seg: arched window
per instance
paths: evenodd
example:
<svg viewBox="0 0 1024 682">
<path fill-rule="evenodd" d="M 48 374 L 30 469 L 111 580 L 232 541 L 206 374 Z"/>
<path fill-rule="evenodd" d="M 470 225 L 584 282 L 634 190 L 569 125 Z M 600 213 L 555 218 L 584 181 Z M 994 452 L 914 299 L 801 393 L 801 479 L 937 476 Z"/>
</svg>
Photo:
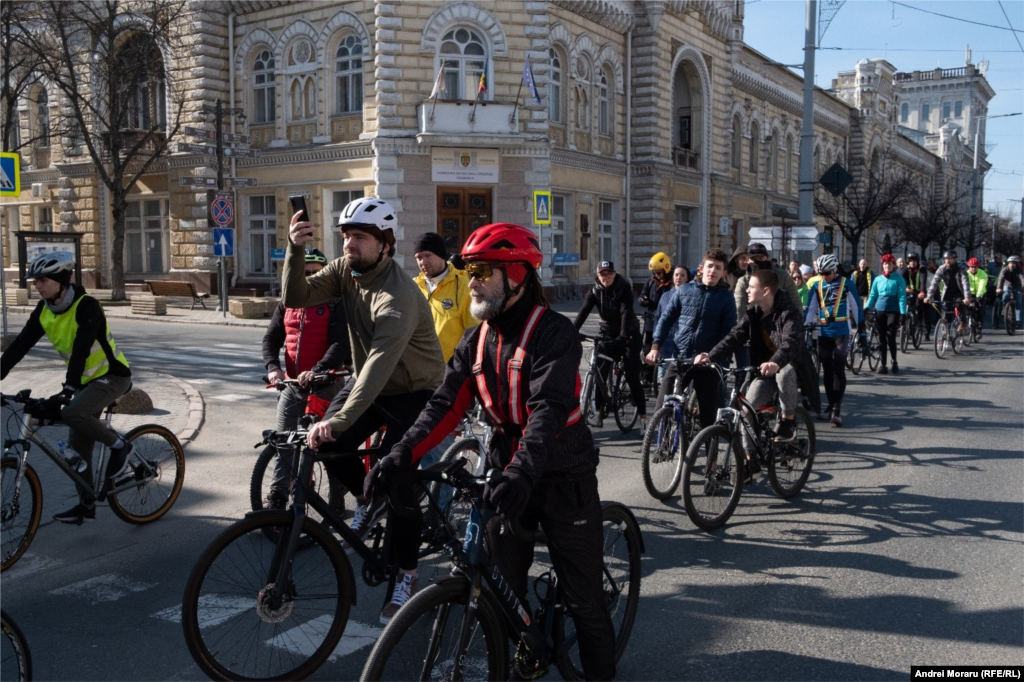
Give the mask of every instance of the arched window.
<svg viewBox="0 0 1024 682">
<path fill-rule="evenodd" d="M 549 49 L 549 79 L 548 88 L 549 120 L 558 123 L 564 123 L 562 102 L 563 86 L 563 61 L 559 53 L 555 48 Z"/>
<path fill-rule="evenodd" d="M 276 102 L 275 61 L 272 53 L 268 50 L 263 50 L 256 57 L 253 69 L 253 123 L 258 124 L 270 123 L 276 121 Z"/>
<path fill-rule="evenodd" d="M 46 147 L 50 146 L 50 117 L 48 100 L 48 96 L 45 87 L 40 87 L 37 92 L 36 102 L 37 122 L 37 138 L 36 142 L 37 146 Z"/>
<path fill-rule="evenodd" d="M 363 74 L 362 43 L 356 36 L 350 35 L 341 42 L 336 52 L 335 73 L 337 96 L 336 113 L 340 114 L 360 111 L 363 103 Z"/>
<path fill-rule="evenodd" d="M 609 83 L 610 79 L 605 69 L 602 69 L 600 75 L 598 83 L 598 95 L 599 133 L 609 136 L 612 132 L 611 109 L 611 105 L 609 93 Z"/>
<path fill-rule="evenodd" d="M 751 175 L 752 184 L 757 184 L 758 180 L 759 162 L 758 154 L 759 142 L 759 128 L 756 122 L 752 122 L 750 128 L 750 135 L 748 169 Z"/>
<path fill-rule="evenodd" d="M 576 127 L 581 130 L 585 131 L 589 131 L 591 127 L 591 110 L 586 88 L 582 86 L 576 86 Z"/>
<path fill-rule="evenodd" d="M 308 39 L 300 39 L 291 47 L 286 61 L 289 73 L 295 75 L 289 75 L 288 93 L 289 97 L 289 121 L 308 121 L 316 119 L 317 81 L 315 69 L 316 63 L 316 57 L 314 47 Z"/>
<path fill-rule="evenodd" d="M 732 135 L 731 162 L 732 168 L 741 169 L 741 145 L 742 141 L 741 128 L 741 121 L 738 114 L 733 116 Z"/>
<path fill-rule="evenodd" d="M 488 100 L 491 86 L 486 79 L 487 51 L 484 42 L 478 33 L 468 28 L 457 28 L 446 33 L 441 42 L 438 68 L 445 68 L 445 93 L 447 99 L 473 99 L 478 97 L 482 100 Z"/>
<path fill-rule="evenodd" d="M 119 69 L 117 86 L 123 97 L 121 111 L 122 127 L 135 130 L 149 130 L 166 126 L 166 91 L 164 82 L 162 55 L 150 37 L 139 35 L 127 41 L 119 50 Z"/>
</svg>

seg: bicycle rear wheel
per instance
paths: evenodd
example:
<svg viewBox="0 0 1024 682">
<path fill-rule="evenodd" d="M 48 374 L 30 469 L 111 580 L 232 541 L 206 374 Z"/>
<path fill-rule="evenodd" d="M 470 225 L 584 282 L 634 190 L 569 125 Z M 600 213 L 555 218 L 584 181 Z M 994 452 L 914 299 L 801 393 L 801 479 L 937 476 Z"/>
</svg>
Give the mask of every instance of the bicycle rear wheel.
<svg viewBox="0 0 1024 682">
<path fill-rule="evenodd" d="M 616 399 L 615 420 L 622 433 L 628 433 L 635 425 L 638 419 L 639 411 L 634 403 L 631 390 L 625 376 L 624 368 L 620 368 L 620 371 L 615 374 L 615 385 L 611 394 Z"/>
<path fill-rule="evenodd" d="M 627 646 L 638 608 L 641 583 L 641 556 L 644 550 L 640 528 L 628 508 L 618 503 L 608 502 L 602 504 L 602 518 L 604 530 L 604 555 L 603 578 L 605 605 L 611 615 L 615 636 L 615 662 L 619 661 Z M 585 680 L 579 653 L 575 628 L 570 617 L 565 620 L 564 641 L 572 643 L 556 664 L 564 680 Z"/>
<path fill-rule="evenodd" d="M 926 322 L 915 314 L 912 329 L 912 341 L 915 349 L 919 349 L 922 344 L 924 336 Z"/>
<path fill-rule="evenodd" d="M 803 488 L 811 472 L 816 448 L 816 434 L 813 421 L 807 411 L 798 407 L 795 415 L 796 429 L 796 440 L 786 444 L 776 444 L 774 454 L 769 460 L 767 468 L 769 484 L 778 496 L 785 499 L 797 495 Z"/>
<path fill-rule="evenodd" d="M 506 630 L 500 613 L 489 596 L 478 599 L 474 621 L 468 624 L 470 636 L 466 651 L 458 651 L 459 637 L 466 611 L 467 597 L 472 585 L 464 576 L 425 587 L 403 606 L 391 620 L 371 650 L 361 675 L 361 680 L 450 680 L 456 659 L 462 659 L 462 679 L 467 681 L 508 679 L 508 656 Z"/>
<path fill-rule="evenodd" d="M 690 445 L 687 452 L 682 477 L 682 494 L 684 506 L 691 521 L 700 528 L 708 532 L 724 525 L 735 509 L 741 496 L 744 467 L 739 450 L 734 445 L 729 429 L 721 424 L 715 424 L 701 431 Z"/>
<path fill-rule="evenodd" d="M 642 444 L 642 474 L 645 486 L 653 498 L 664 501 L 674 493 L 680 481 L 687 441 L 685 433 L 680 429 L 675 417 L 676 405 L 670 402 L 656 412 L 649 422 Z"/>
<path fill-rule="evenodd" d="M 859 374 L 861 366 L 863 363 L 863 357 L 859 342 L 857 339 L 851 337 L 849 344 L 849 351 L 847 357 L 847 368 L 855 375 Z"/>
<path fill-rule="evenodd" d="M 185 463 L 183 449 L 176 436 L 168 429 L 162 426 L 151 424 L 137 427 L 123 437 L 134 446 L 130 461 L 130 468 L 136 484 L 129 488 L 108 497 L 110 508 L 120 519 L 133 524 L 145 524 L 159 519 L 173 506 L 182 488 L 185 470 Z"/>
<path fill-rule="evenodd" d="M 302 530 L 306 546 L 294 554 L 289 584 L 282 595 L 274 597 L 275 569 L 282 559 L 285 543 L 268 543 L 266 526 L 274 526 L 273 535 L 279 535 L 294 524 L 293 514 L 282 510 L 253 513 L 224 530 L 208 547 L 194 567 L 186 585 L 182 606 L 182 626 L 189 651 L 203 672 L 212 679 L 302 679 L 316 670 L 332 655 L 344 630 L 355 594 L 351 567 L 337 540 L 320 525 L 307 518 Z"/>
<path fill-rule="evenodd" d="M 0 550 L 2 550 L 2 560 L 0 571 L 6 570 L 16 562 L 26 551 L 38 529 L 41 517 L 42 503 L 42 490 L 38 476 L 30 465 L 26 463 L 24 476 L 20 491 L 16 489 L 18 466 L 22 446 L 16 444 L 11 446 L 5 454 L 16 455 L 2 459 L 0 474 L 2 485 L 0 492 Z"/>
<path fill-rule="evenodd" d="M 937 358 L 943 359 L 950 348 L 949 329 L 948 323 L 944 320 L 940 320 L 936 325 L 934 336 L 934 348 Z"/>
<path fill-rule="evenodd" d="M 0 644 L 0 669 L 3 673 L 3 680 L 17 680 L 21 682 L 26 682 L 32 679 L 32 672 L 31 655 L 27 641 L 17 625 L 5 612 L 0 611 L 0 631 L 2 631 L 3 638 Z"/>
</svg>

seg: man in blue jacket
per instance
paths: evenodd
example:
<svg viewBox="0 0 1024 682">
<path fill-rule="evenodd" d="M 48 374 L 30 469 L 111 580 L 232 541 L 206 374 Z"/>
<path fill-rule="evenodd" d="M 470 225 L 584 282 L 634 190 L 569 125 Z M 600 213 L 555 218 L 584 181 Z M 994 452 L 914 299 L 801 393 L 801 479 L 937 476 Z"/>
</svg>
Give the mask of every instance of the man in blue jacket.
<svg viewBox="0 0 1024 682">
<path fill-rule="evenodd" d="M 660 349 L 671 334 L 674 338 L 677 356 L 692 360 L 697 354 L 708 352 L 730 332 L 737 322 L 736 306 L 730 290 L 724 279 L 728 257 L 720 248 L 707 251 L 702 261 L 700 279 L 681 286 L 673 291 L 665 311 L 656 324 L 651 352 L 645 357 L 648 364 L 656 364 L 661 356 Z M 720 380 L 716 372 L 707 368 L 695 368 L 687 372 L 686 381 L 693 381 L 696 389 L 702 427 L 714 423 L 720 395 Z M 660 408 L 666 395 L 672 390 L 677 373 L 675 366 L 668 368 L 661 384 L 656 407 Z"/>
</svg>

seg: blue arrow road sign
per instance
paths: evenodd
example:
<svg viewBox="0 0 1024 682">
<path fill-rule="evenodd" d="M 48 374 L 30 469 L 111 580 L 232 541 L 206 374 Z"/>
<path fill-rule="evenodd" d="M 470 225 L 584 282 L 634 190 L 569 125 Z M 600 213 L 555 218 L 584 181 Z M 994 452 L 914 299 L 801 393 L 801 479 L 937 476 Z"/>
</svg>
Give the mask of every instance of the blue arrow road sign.
<svg viewBox="0 0 1024 682">
<path fill-rule="evenodd" d="M 5 196 L 19 196 L 21 191 L 20 184 L 20 154 L 5 152 L 0 155 L 0 195 Z"/>
<path fill-rule="evenodd" d="M 218 257 L 232 257 L 234 254 L 234 228 L 214 228 L 213 232 L 214 246 L 214 255 Z"/>
</svg>

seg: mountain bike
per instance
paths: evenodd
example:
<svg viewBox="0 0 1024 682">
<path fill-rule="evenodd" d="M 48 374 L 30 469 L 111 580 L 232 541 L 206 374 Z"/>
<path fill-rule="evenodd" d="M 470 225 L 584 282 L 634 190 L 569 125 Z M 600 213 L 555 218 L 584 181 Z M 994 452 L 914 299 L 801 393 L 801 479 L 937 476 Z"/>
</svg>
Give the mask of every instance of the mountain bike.
<svg viewBox="0 0 1024 682">
<path fill-rule="evenodd" d="M 677 372 L 673 393 L 666 395 L 663 405 L 649 421 L 642 443 L 642 474 L 645 486 L 653 498 L 660 500 L 668 499 L 675 492 L 680 480 L 686 449 L 700 425 L 697 397 L 692 384 L 682 387 L 685 372 L 693 366 L 692 359 L 678 358 L 659 361 L 659 365 L 676 364 Z"/>
<path fill-rule="evenodd" d="M 253 512 L 264 509 L 266 501 L 271 497 L 275 460 L 279 459 L 287 465 L 294 464 L 295 448 L 277 441 L 272 441 L 262 449 L 255 462 L 250 482 L 250 502 Z M 342 483 L 329 475 L 322 461 L 313 466 L 310 483 L 311 487 L 328 500 L 329 504 L 340 514 L 344 514 L 346 488 Z M 330 370 L 322 373 L 316 373 L 305 388 L 307 395 L 305 415 L 312 415 L 319 419 L 323 418 L 330 403 L 318 397 L 316 393 L 330 384 L 348 377 L 348 373 L 343 371 Z M 288 386 L 300 386 L 297 379 L 284 379 L 267 386 L 282 391 Z M 294 469 L 288 466 L 289 478 L 288 488 L 290 491 Z M 287 499 L 281 501 L 287 506 Z M 254 446 L 258 449 L 262 443 Z"/>
<path fill-rule="evenodd" d="M 1014 335 L 1018 327 L 1017 312 L 1015 302 L 1012 293 L 1007 299 L 1007 300 L 1003 307 L 1003 316 L 1006 333 L 1009 335 Z"/>
<path fill-rule="evenodd" d="M 805 343 L 814 367 L 816 376 L 820 376 L 821 372 L 821 362 L 818 350 L 816 331 L 827 325 L 819 322 L 804 323 L 805 335 Z"/>
<path fill-rule="evenodd" d="M 870 371 L 874 372 L 880 362 L 881 356 L 880 341 L 877 330 L 874 323 L 875 317 L 875 311 L 865 311 L 865 325 L 871 328 L 866 337 L 862 337 L 858 338 L 859 347 L 858 352 L 857 367 L 855 373 L 858 373 L 866 360 Z M 865 338 L 862 343 L 860 341 L 861 338 Z"/>
<path fill-rule="evenodd" d="M 740 390 L 733 389 L 728 408 L 719 408 L 716 423 L 700 431 L 694 438 L 687 452 L 683 471 L 682 494 L 687 516 L 701 529 L 708 531 L 724 526 L 739 502 L 746 473 L 746 455 L 767 467 L 769 485 L 778 497 L 787 499 L 799 494 L 808 479 L 814 460 L 816 435 L 813 420 L 803 407 L 796 407 L 797 438 L 791 443 L 775 443 L 777 416 L 780 412 L 777 393 L 770 406 L 755 409 L 743 396 L 753 379 L 760 375 L 757 366 L 722 371 L 730 375 L 748 372 L 752 373 Z M 749 442 L 755 451 L 744 454 L 744 442 Z"/>
<path fill-rule="evenodd" d="M 944 300 L 941 306 L 933 302 L 932 306 L 936 311 L 939 317 L 934 334 L 934 347 L 937 358 L 943 359 L 950 348 L 957 355 L 962 352 L 964 345 L 964 339 L 960 332 L 961 320 L 958 304 L 953 306 L 953 317 L 951 322 L 946 320 L 948 305 Z"/>
<path fill-rule="evenodd" d="M 581 394 L 581 410 L 584 421 L 589 424 L 591 420 L 599 417 L 603 421 L 603 415 L 609 412 L 613 413 L 619 429 L 624 433 L 628 433 L 636 423 L 638 418 L 638 411 L 633 401 L 629 386 L 626 380 L 625 363 L 622 358 L 613 358 L 603 353 L 599 348 L 601 344 L 613 342 L 612 338 L 600 336 L 590 336 L 580 333 L 579 337 L 592 342 L 588 360 L 588 368 L 583 381 L 583 388 Z M 611 368 L 604 377 L 596 365 L 600 362 L 607 363 Z M 603 407 L 599 410 L 597 406 L 599 397 Z"/>
<path fill-rule="evenodd" d="M 19 437 L 5 440 L 2 461 L 2 491 L 0 495 L 0 527 L 2 531 L 2 560 L 0 571 L 8 569 L 26 552 L 38 529 L 42 510 L 42 488 L 38 476 L 27 460 L 33 444 L 50 458 L 62 472 L 85 491 L 84 502 L 93 502 L 99 497 L 106 483 L 105 474 L 109 447 L 102 445 L 94 458 L 91 475 L 78 469 L 77 453 L 72 453 L 68 460 L 56 448 L 41 437 L 39 428 L 56 422 L 52 415 L 46 413 L 45 399 L 31 398 L 30 388 L 13 395 L 0 394 L 0 404 L 9 409 L 7 433 L 19 432 Z M 145 424 L 118 435 L 133 446 L 128 469 L 105 494 L 111 510 L 122 520 L 132 524 L 146 524 L 161 518 L 174 504 L 182 488 L 185 466 L 183 449 L 176 436 L 168 428 L 155 424 Z M 104 420 L 109 429 L 116 402 L 104 409 Z"/>
<path fill-rule="evenodd" d="M 905 354 L 912 343 L 915 349 L 919 349 L 922 342 L 924 331 L 924 325 L 920 320 L 916 305 L 912 302 L 908 301 L 908 309 L 900 327 L 899 338 L 901 351 Z"/>
<path fill-rule="evenodd" d="M 29 682 L 32 678 L 32 668 L 31 655 L 27 641 L 15 622 L 4 611 L 0 610 L 0 630 L 3 636 L 0 642 L 0 668 L 3 672 L 3 680 L 17 680 L 21 682 Z"/>
<path fill-rule="evenodd" d="M 277 442 L 297 455 L 290 509 L 251 512 L 222 532 L 201 555 L 187 581 L 182 604 L 182 625 L 188 650 L 203 672 L 214 679 L 302 679 L 317 670 L 334 651 L 347 624 L 350 608 L 355 600 L 355 577 L 345 546 L 362 560 L 361 577 L 371 587 L 388 584 L 385 600 L 389 599 L 399 570 L 392 544 L 393 518 L 417 512 L 404 506 L 397 494 L 389 495 L 386 521 L 378 521 L 362 539 L 311 485 L 315 464 L 347 457 L 377 456 L 377 449 L 335 453 L 317 453 L 302 445 L 308 434 L 304 428 L 293 431 L 264 431 L 264 442 Z M 434 514 L 434 528 L 424 528 L 421 539 L 419 575 L 423 583 L 448 570 L 448 560 L 439 554 L 458 545 L 459 510 L 469 513 L 461 498 L 455 498 Z M 432 472 L 415 470 L 399 474 L 416 486 L 431 479 Z M 307 507 L 319 514 L 320 522 L 307 512 Z M 438 503 L 425 492 L 429 505 Z"/>
<path fill-rule="evenodd" d="M 464 544 L 457 546 L 451 558 L 457 569 L 453 575 L 420 591 L 394 616 L 373 647 L 361 675 L 362 680 L 508 680 L 512 664 L 519 679 L 540 678 L 553 663 L 566 680 L 584 680 L 579 658 L 577 633 L 556 572 L 551 568 L 533 579 L 533 593 L 538 603 L 534 609 L 521 601 L 484 547 L 483 530 L 496 513 L 481 501 L 485 480 L 457 471 L 450 477 L 451 484 L 474 499 Z M 602 502 L 604 536 L 604 606 L 611 615 L 615 632 L 615 661 L 620 658 L 627 645 L 639 603 L 640 555 L 645 551 L 640 530 L 630 509 L 618 503 Z M 543 533 L 529 533 L 513 522 L 507 528 L 525 542 L 547 542 Z M 510 637 L 517 647 L 510 662 L 508 647 Z M 493 482 L 501 473 L 493 469 L 486 476 Z"/>
<path fill-rule="evenodd" d="M 981 319 L 976 304 L 969 304 L 965 303 L 962 319 L 966 327 L 962 333 L 964 345 L 968 347 L 972 345 L 975 341 L 979 341 L 982 335 L 981 330 Z"/>
</svg>

